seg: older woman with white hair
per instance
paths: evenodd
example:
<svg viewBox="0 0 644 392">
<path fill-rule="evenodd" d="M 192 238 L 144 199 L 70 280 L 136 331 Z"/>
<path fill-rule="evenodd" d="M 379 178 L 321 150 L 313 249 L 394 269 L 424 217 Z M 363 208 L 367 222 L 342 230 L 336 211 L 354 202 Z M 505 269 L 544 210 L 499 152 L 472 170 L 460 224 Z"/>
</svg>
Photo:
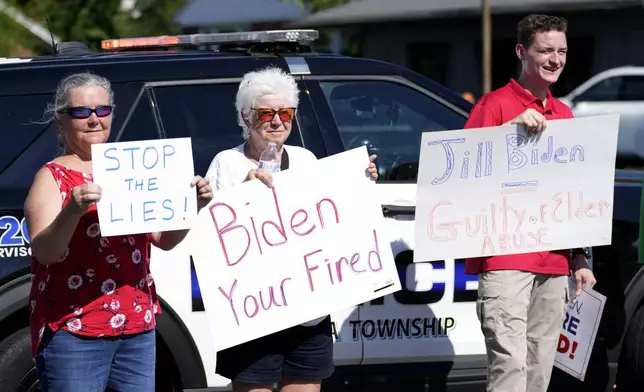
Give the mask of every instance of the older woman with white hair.
<svg viewBox="0 0 644 392">
<path fill-rule="evenodd" d="M 238 123 L 242 128 L 245 142 L 231 149 L 220 152 L 212 161 L 207 174 L 215 190 L 232 186 L 258 178 L 270 187 L 272 179 L 270 172 L 258 167 L 262 153 L 272 141 L 276 146 L 282 170 L 314 163 L 317 159 L 313 153 L 303 148 L 284 144 L 290 134 L 299 101 L 299 90 L 293 77 L 275 66 L 247 73 L 240 83 L 236 100 Z M 322 380 L 329 377 L 334 372 L 332 330 L 330 315 L 218 352 L 217 357 L 217 373 L 233 380 L 233 392 L 272 392 L 274 384 L 278 383 L 282 392 L 319 392 Z M 373 154 L 366 170 L 366 175 L 376 181 L 377 173 Z"/>
</svg>

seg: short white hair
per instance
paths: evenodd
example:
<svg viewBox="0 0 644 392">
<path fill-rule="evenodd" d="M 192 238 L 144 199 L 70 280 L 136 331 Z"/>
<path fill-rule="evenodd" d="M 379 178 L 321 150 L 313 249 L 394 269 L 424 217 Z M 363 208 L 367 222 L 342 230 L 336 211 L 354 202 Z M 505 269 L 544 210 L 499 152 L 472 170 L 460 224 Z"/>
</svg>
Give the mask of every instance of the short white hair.
<svg viewBox="0 0 644 392">
<path fill-rule="evenodd" d="M 236 97 L 236 107 L 238 119 L 238 124 L 242 127 L 244 139 L 248 139 L 250 132 L 244 118 L 250 119 L 250 113 L 257 100 L 266 95 L 274 95 L 287 101 L 292 107 L 297 108 L 299 101 L 299 90 L 296 82 L 292 76 L 276 66 L 270 66 L 263 69 L 246 73 L 240 83 Z"/>
</svg>

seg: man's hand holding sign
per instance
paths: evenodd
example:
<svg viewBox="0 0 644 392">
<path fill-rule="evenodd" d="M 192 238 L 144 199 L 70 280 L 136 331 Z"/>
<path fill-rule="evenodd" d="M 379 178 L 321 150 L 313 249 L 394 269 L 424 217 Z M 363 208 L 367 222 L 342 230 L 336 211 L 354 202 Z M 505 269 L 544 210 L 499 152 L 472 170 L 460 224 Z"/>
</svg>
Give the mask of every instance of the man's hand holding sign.
<svg viewBox="0 0 644 392">
<path fill-rule="evenodd" d="M 587 368 L 604 307 L 606 297 L 591 289 L 589 284 L 577 293 L 570 296 L 557 347 L 555 366 L 569 374 L 583 381 Z M 571 293 L 581 286 L 579 279 L 571 278 L 569 283 Z"/>
<path fill-rule="evenodd" d="M 440 260 L 446 258 L 505 255 L 606 244 L 610 243 L 611 233 L 614 167 L 615 155 L 606 147 L 616 145 L 616 134 L 606 131 L 617 127 L 618 116 L 609 115 L 592 118 L 571 119 L 550 121 L 549 130 L 534 137 L 527 136 L 520 126 L 488 127 L 466 132 L 456 131 L 423 133 L 418 187 L 417 230 L 415 260 Z M 475 186 L 478 194 L 473 199 L 470 191 Z M 589 132 L 594 135 L 592 140 L 585 137 Z"/>
<path fill-rule="evenodd" d="M 529 108 L 504 125 L 517 125 L 521 126 L 527 135 L 538 135 L 546 130 L 547 126 L 546 118 L 533 108 Z M 574 277 L 576 282 L 575 292 L 578 297 L 581 293 L 584 285 L 591 288 L 596 284 L 596 280 L 588 265 L 587 255 L 578 252 L 573 255 L 573 259 L 571 263 Z"/>
<path fill-rule="evenodd" d="M 193 257 L 202 289 L 202 294 L 217 348 L 221 350 L 313 319 L 400 290 L 400 284 L 379 204 L 371 197 L 375 186 L 365 175 L 364 163 L 367 159 L 365 148 L 360 148 L 317 161 L 312 167 L 293 168 L 273 175 L 272 188 L 259 181 L 250 181 L 234 187 L 216 192 L 213 203 L 199 215 L 197 226 L 192 232 Z"/>
</svg>

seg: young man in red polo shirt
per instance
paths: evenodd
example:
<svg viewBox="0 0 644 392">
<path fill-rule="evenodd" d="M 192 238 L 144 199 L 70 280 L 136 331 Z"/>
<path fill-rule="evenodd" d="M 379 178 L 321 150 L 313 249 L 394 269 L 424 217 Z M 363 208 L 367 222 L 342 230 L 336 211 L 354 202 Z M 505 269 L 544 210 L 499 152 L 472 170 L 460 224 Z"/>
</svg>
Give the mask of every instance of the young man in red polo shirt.
<svg viewBox="0 0 644 392">
<path fill-rule="evenodd" d="M 548 387 L 568 298 L 568 278 L 571 266 L 577 282 L 577 295 L 584 284 L 592 287 L 597 282 L 588 266 L 584 249 L 576 249 L 481 258 L 466 260 L 466 273 L 479 274 L 479 296 L 477 302 L 477 310 L 486 344 L 488 360 L 488 372 L 487 391 L 502 392 L 545 392 Z M 548 120 L 572 118 L 573 114 L 567 106 L 552 96 L 548 88 L 557 81 L 566 63 L 567 43 L 566 37 L 567 23 L 563 18 L 541 15 L 529 15 L 518 24 L 516 53 L 522 64 L 522 70 L 518 81 L 513 79 L 505 86 L 483 96 L 473 108 L 465 128 L 476 128 L 514 124 L 523 125 L 528 133 L 545 132 Z"/>
</svg>

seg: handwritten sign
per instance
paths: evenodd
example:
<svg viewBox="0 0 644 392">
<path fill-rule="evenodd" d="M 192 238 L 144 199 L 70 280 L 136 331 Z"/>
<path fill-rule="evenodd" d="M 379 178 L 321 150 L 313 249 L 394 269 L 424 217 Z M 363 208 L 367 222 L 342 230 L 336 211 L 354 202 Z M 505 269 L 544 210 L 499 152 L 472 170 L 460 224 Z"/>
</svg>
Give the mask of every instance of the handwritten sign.
<svg viewBox="0 0 644 392">
<path fill-rule="evenodd" d="M 102 187 L 102 199 L 97 205 L 100 228 L 103 236 L 111 236 L 153 232 L 160 231 L 188 229 L 197 217 L 196 190 L 190 186 L 194 173 L 190 138 L 179 138 L 144 141 L 97 144 L 92 145 L 92 159 L 94 182 Z"/>
<path fill-rule="evenodd" d="M 591 289 L 585 287 L 579 296 L 575 296 L 575 281 L 571 278 L 570 285 L 571 299 L 566 314 L 558 344 L 555 362 L 556 367 L 583 381 L 587 368 L 605 304 L 606 297 Z"/>
<path fill-rule="evenodd" d="M 216 192 L 213 202 L 200 213 L 198 220 L 188 237 L 205 307 L 217 350 L 228 348 L 400 290 L 400 283 L 380 205 L 372 198 L 376 186 L 364 174 L 369 161 L 366 148 L 362 147 L 320 160 L 306 167 L 294 167 L 274 175 L 274 187 L 270 189 L 257 180 Z"/>
<path fill-rule="evenodd" d="M 537 137 L 527 137 L 520 126 L 505 126 L 466 130 L 423 133 L 418 178 L 414 261 L 426 261 L 524 253 L 578 247 L 608 245 L 611 241 L 614 175 L 619 119 L 619 115 L 604 115 L 584 118 L 548 121 L 547 131 Z"/>
</svg>

